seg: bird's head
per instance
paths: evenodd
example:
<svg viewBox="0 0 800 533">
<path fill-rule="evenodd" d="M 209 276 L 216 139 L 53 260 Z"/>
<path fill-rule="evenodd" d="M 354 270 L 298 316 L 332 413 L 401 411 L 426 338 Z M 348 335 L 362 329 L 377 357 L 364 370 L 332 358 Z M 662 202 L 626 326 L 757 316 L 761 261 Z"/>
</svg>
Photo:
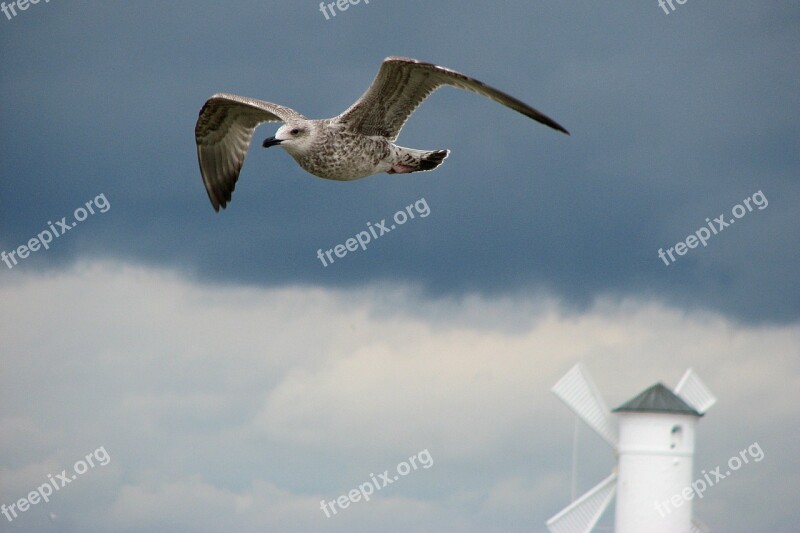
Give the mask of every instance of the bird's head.
<svg viewBox="0 0 800 533">
<path fill-rule="evenodd" d="M 294 120 L 287 122 L 278 129 L 274 137 L 266 138 L 262 145 L 265 149 L 271 146 L 279 145 L 286 149 L 293 156 L 301 155 L 311 150 L 313 143 L 314 124 L 309 121 Z"/>
</svg>

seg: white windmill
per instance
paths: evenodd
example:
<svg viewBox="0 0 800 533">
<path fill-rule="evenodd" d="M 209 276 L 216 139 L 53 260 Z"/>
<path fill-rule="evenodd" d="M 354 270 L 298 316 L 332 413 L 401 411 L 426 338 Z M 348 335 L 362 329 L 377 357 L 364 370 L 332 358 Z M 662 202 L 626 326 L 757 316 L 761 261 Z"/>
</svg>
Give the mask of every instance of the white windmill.
<svg viewBox="0 0 800 533">
<path fill-rule="evenodd" d="M 709 531 L 707 527 L 692 518 L 692 499 L 681 497 L 678 506 L 669 501 L 675 495 L 679 495 L 691 484 L 696 421 L 716 402 L 715 398 L 691 369 L 687 370 L 673 392 L 659 382 L 610 413 L 596 387 L 581 364 L 577 364 L 552 388 L 553 392 L 594 431 L 614 448 L 618 460 L 612 474 L 546 522 L 550 533 L 590 533 L 617 492 L 614 533 L 689 533 Z"/>
</svg>

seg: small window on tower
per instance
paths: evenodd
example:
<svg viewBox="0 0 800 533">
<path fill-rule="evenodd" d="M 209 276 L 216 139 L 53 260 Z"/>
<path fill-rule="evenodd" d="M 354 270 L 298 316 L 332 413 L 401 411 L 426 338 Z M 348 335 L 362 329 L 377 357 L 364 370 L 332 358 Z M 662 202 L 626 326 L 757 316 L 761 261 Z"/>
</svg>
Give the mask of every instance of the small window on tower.
<svg viewBox="0 0 800 533">
<path fill-rule="evenodd" d="M 680 445 L 682 440 L 682 428 L 680 425 L 672 426 L 671 433 L 671 439 L 670 448 L 673 449 Z"/>
</svg>

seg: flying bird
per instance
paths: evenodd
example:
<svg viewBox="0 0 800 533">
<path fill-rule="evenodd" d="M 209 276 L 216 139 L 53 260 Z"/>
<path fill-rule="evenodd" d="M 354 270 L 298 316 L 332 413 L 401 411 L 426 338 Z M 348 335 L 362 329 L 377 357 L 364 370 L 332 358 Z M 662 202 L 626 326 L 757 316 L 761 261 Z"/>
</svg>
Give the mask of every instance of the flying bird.
<svg viewBox="0 0 800 533">
<path fill-rule="evenodd" d="M 225 207 L 230 200 L 255 128 L 263 122 L 284 122 L 274 135 L 263 142 L 262 147 L 281 146 L 308 172 L 321 178 L 344 181 L 360 179 L 377 173 L 401 174 L 432 170 L 440 165 L 449 154 L 449 150 L 422 150 L 406 148 L 394 144 L 404 124 L 420 104 L 438 88 L 447 85 L 473 92 L 491 99 L 551 128 L 569 134 L 566 129 L 550 118 L 519 100 L 475 79 L 447 68 L 409 58 L 389 57 L 384 60 L 375 79 L 360 99 L 337 117 L 313 121 L 287 107 L 264 101 L 223 93 L 216 94 L 206 101 L 199 114 L 195 130 L 199 164 L 206 190 L 215 211 Z"/>
</svg>

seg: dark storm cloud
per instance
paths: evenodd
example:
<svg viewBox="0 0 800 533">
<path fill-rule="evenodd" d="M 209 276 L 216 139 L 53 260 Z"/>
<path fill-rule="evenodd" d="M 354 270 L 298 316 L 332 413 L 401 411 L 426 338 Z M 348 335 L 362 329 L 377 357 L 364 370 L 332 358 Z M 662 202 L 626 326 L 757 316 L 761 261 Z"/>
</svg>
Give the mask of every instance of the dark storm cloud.
<svg viewBox="0 0 800 533">
<path fill-rule="evenodd" d="M 9 252 L 102 192 L 114 208 L 91 220 L 14 268 L 55 268 L 89 254 L 184 267 L 210 279 L 265 284 L 308 283 L 339 287 L 379 279 L 416 282 L 432 294 L 502 293 L 543 287 L 581 306 L 599 294 L 655 295 L 688 307 L 708 307 L 745 320 L 787 321 L 798 318 L 798 157 L 799 7 L 789 2 L 689 2 L 667 16 L 654 1 L 614 7 L 582 2 L 532 7 L 527 3 L 398 2 L 372 2 L 355 6 L 327 20 L 314 2 L 255 2 L 232 7 L 210 2 L 111 4 L 78 2 L 41 4 L 0 23 L 2 50 L 0 245 Z M 567 138 L 477 96 L 446 88 L 432 96 L 412 118 L 398 140 L 401 145 L 425 149 L 452 148 L 451 157 L 436 172 L 399 176 L 378 175 L 353 183 L 327 182 L 307 175 L 280 149 L 265 151 L 258 146 L 277 126 L 259 128 L 229 209 L 215 215 L 202 188 L 192 130 L 200 106 L 213 92 L 230 92 L 286 104 L 313 118 L 337 115 L 362 93 L 387 55 L 407 55 L 457 69 L 509 92 L 555 118 L 573 132 Z M 324 268 L 315 255 L 424 196 L 431 215 L 373 243 L 369 249 Z M 770 203 L 668 266 L 656 255 L 760 190 Z"/>
</svg>

